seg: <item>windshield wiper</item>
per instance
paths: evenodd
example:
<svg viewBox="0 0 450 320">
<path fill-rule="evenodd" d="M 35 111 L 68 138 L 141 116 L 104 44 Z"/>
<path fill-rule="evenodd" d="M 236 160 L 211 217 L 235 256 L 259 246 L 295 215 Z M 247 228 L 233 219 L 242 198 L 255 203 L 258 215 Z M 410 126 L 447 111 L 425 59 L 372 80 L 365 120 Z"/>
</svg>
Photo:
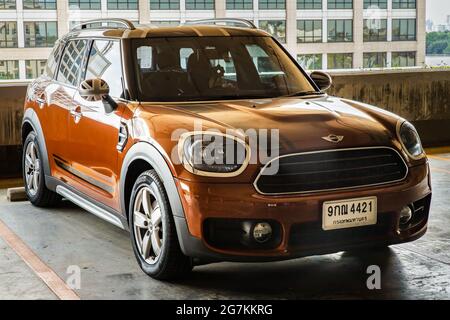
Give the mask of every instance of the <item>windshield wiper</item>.
<svg viewBox="0 0 450 320">
<path fill-rule="evenodd" d="M 324 93 L 317 91 L 300 91 L 298 92 L 297 92 L 283 96 L 284 97 L 296 97 L 312 95 L 320 95 Z"/>
</svg>

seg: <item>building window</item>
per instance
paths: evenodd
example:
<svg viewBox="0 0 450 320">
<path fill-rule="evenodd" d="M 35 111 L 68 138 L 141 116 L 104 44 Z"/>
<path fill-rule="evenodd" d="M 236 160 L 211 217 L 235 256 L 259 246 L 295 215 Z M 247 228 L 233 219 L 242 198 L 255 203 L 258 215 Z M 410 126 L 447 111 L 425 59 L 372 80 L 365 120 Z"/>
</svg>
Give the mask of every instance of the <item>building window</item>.
<svg viewBox="0 0 450 320">
<path fill-rule="evenodd" d="M 16 0 L 0 0 L 0 10 L 3 9 L 16 9 Z"/>
<path fill-rule="evenodd" d="M 286 7 L 286 1 L 284 0 L 259 0 L 259 9 L 265 10 L 272 9 L 285 9 Z"/>
<path fill-rule="evenodd" d="M 230 10 L 249 9 L 253 9 L 253 0 L 226 0 L 226 9 Z"/>
<path fill-rule="evenodd" d="M 416 7 L 416 0 L 393 0 L 392 5 L 393 9 L 415 9 Z"/>
<path fill-rule="evenodd" d="M 214 10 L 215 6 L 215 0 L 186 0 L 186 9 L 189 10 Z"/>
<path fill-rule="evenodd" d="M 52 47 L 57 38 L 57 22 L 24 22 L 25 40 L 25 47 Z"/>
<path fill-rule="evenodd" d="M 108 10 L 137 10 L 138 8 L 138 0 L 108 0 L 107 2 L 107 6 Z"/>
<path fill-rule="evenodd" d="M 0 60 L 0 80 L 4 80 L 19 79 L 19 64 L 18 60 Z"/>
<path fill-rule="evenodd" d="M 26 74 L 26 78 L 29 79 L 35 79 L 39 77 L 40 75 L 44 73 L 46 65 L 46 60 L 26 60 L 25 62 Z"/>
<path fill-rule="evenodd" d="M 69 0 L 69 9 L 74 10 L 78 9 L 81 10 L 100 10 L 101 8 L 101 0 Z"/>
<path fill-rule="evenodd" d="M 415 41 L 416 39 L 416 19 L 393 19 L 392 22 L 392 40 L 395 41 Z"/>
<path fill-rule="evenodd" d="M 387 9 L 387 0 L 364 0 L 364 9 Z"/>
<path fill-rule="evenodd" d="M 56 9 L 56 0 L 23 0 L 23 8 L 26 9 Z"/>
<path fill-rule="evenodd" d="M 322 0 L 297 0 L 297 9 L 311 10 L 312 9 L 322 9 Z"/>
<path fill-rule="evenodd" d="M 366 68 L 385 68 L 387 63 L 387 54 L 384 52 L 375 52 L 373 53 L 364 53 L 363 56 L 363 67 Z"/>
<path fill-rule="evenodd" d="M 284 20 L 260 20 L 259 23 L 259 28 L 269 33 L 281 42 L 284 43 L 286 42 L 286 21 Z"/>
<path fill-rule="evenodd" d="M 328 42 L 353 42 L 353 19 L 339 19 L 337 20 L 328 20 Z"/>
<path fill-rule="evenodd" d="M 180 0 L 150 0 L 150 9 L 155 10 L 179 10 L 180 8 Z"/>
<path fill-rule="evenodd" d="M 336 53 L 334 54 L 328 54 L 327 60 L 328 64 L 328 69 L 349 69 L 353 68 L 353 54 L 351 53 Z"/>
<path fill-rule="evenodd" d="M 322 54 L 305 54 L 303 55 L 298 55 L 297 58 L 298 63 L 305 69 L 308 70 L 318 70 L 322 69 Z"/>
<path fill-rule="evenodd" d="M 387 41 L 387 20 L 385 19 L 365 19 L 364 22 L 364 32 L 363 30 L 364 38 L 364 42 L 383 41 Z"/>
<path fill-rule="evenodd" d="M 322 20 L 297 20 L 297 42 L 301 43 L 322 42 Z"/>
<path fill-rule="evenodd" d="M 392 55 L 392 67 L 412 67 L 416 66 L 416 53 L 414 52 L 393 52 Z"/>
<path fill-rule="evenodd" d="M 18 46 L 17 39 L 17 27 L 16 22 L 11 22 L 7 21 L 9 22 L 0 22 L 0 48 L 14 48 Z"/>
<path fill-rule="evenodd" d="M 328 0 L 328 9 L 353 9 L 353 0 Z"/>
</svg>

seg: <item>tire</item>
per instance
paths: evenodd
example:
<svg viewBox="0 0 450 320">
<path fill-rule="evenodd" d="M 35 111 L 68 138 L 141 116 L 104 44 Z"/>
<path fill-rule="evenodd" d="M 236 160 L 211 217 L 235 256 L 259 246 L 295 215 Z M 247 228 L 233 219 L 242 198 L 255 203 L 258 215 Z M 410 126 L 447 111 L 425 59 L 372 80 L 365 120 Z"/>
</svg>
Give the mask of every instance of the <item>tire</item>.
<svg viewBox="0 0 450 320">
<path fill-rule="evenodd" d="M 180 247 L 172 214 L 167 195 L 163 184 L 159 177 L 154 170 L 150 170 L 141 174 L 137 179 L 132 190 L 129 209 L 130 235 L 134 253 L 140 267 L 146 274 L 155 279 L 162 280 L 170 280 L 182 277 L 190 272 L 193 268 L 192 259 L 183 254 Z"/>
<path fill-rule="evenodd" d="M 42 161 L 43 158 L 41 149 L 38 142 L 36 134 L 34 132 L 30 132 L 25 140 L 23 148 L 22 159 L 23 176 L 26 194 L 30 202 L 34 205 L 40 207 L 48 207 L 55 206 L 61 200 L 60 196 L 46 187 L 45 182 L 45 175 L 43 170 Z"/>
</svg>

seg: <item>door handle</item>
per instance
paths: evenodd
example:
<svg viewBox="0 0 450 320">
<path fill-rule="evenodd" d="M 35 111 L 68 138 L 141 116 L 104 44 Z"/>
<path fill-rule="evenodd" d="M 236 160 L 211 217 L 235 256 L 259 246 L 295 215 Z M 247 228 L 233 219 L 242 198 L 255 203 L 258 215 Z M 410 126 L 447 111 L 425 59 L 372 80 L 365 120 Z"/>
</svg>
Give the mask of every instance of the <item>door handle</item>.
<svg viewBox="0 0 450 320">
<path fill-rule="evenodd" d="M 81 107 L 79 106 L 76 107 L 70 110 L 70 114 L 74 119 L 76 123 L 80 120 L 82 116 Z"/>
</svg>

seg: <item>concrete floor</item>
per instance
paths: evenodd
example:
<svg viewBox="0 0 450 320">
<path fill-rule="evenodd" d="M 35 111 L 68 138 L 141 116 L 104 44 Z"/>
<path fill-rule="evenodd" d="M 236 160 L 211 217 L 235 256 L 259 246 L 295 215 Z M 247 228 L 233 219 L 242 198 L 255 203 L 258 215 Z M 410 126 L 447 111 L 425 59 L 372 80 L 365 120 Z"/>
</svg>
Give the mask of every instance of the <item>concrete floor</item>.
<svg viewBox="0 0 450 320">
<path fill-rule="evenodd" d="M 428 234 L 416 242 L 393 246 L 388 249 L 317 256 L 283 262 L 251 264 L 237 263 L 220 263 L 197 267 L 188 279 L 175 283 L 166 283 L 153 280 L 142 273 L 135 262 L 128 234 L 69 203 L 57 209 L 41 209 L 33 207 L 27 202 L 10 203 L 5 201 L 5 190 L 0 191 L 0 219 L 24 241 L 38 256 L 64 280 L 68 278 L 67 267 L 75 264 L 81 268 L 81 289 L 75 290 L 82 299 L 297 299 L 307 298 L 332 299 L 336 298 L 407 299 L 450 299 L 450 153 L 430 158 L 434 191 Z M 0 239 L 0 299 L 55 299 L 56 297 L 19 257 Z M 366 268 L 373 263 L 381 267 L 381 290 L 368 290 L 366 286 Z"/>
</svg>

